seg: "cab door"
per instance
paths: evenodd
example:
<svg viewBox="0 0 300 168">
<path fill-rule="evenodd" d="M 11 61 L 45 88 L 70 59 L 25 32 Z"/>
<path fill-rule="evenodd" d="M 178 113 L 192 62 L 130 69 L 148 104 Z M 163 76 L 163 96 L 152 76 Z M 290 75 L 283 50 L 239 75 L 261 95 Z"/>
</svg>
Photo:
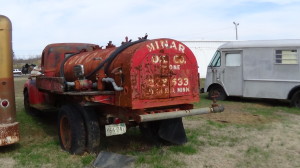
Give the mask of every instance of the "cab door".
<svg viewBox="0 0 300 168">
<path fill-rule="evenodd" d="M 205 88 L 206 92 L 208 88 L 211 84 L 217 83 L 222 85 L 222 78 L 221 74 L 224 69 L 224 67 L 221 67 L 221 52 L 217 50 L 211 61 L 209 65 L 208 65 L 206 77 L 205 84 Z"/>
<path fill-rule="evenodd" d="M 242 51 L 225 51 L 227 52 L 222 52 L 223 57 L 225 61 L 222 67 L 223 67 L 223 79 L 222 79 L 224 87 L 228 95 L 233 96 L 242 96 L 243 88 L 243 79 L 242 59 Z"/>
</svg>

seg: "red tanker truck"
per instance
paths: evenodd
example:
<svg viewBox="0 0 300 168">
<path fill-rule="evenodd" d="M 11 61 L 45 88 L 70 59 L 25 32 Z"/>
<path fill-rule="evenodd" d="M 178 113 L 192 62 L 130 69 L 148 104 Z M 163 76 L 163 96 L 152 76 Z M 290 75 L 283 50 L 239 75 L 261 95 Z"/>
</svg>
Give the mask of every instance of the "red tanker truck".
<svg viewBox="0 0 300 168">
<path fill-rule="evenodd" d="M 193 103 L 199 101 L 199 83 L 198 66 L 194 55 L 188 47 L 179 41 L 167 38 L 148 40 L 146 36 L 136 41 L 126 40 L 120 47 L 115 47 L 111 42 L 104 48 L 94 44 L 78 43 L 57 43 L 46 46 L 42 53 L 40 74 L 31 76 L 24 86 L 24 105 L 27 112 L 32 114 L 41 111 L 47 111 L 58 110 L 58 126 L 59 138 L 62 149 L 74 154 L 81 154 L 85 152 L 96 152 L 100 145 L 100 132 L 108 136 L 124 134 L 128 128 L 138 126 L 144 136 L 156 142 L 165 141 L 175 144 L 184 144 L 187 140 L 181 118 L 185 116 L 224 111 L 222 106 L 217 106 L 197 109 L 193 109 Z"/>
<path fill-rule="evenodd" d="M 16 143 L 19 141 L 19 124 L 16 120 L 16 111 L 15 103 L 14 84 L 13 74 L 12 41 L 12 25 L 10 20 L 6 16 L 0 15 L 0 146 L 8 145 Z"/>
</svg>

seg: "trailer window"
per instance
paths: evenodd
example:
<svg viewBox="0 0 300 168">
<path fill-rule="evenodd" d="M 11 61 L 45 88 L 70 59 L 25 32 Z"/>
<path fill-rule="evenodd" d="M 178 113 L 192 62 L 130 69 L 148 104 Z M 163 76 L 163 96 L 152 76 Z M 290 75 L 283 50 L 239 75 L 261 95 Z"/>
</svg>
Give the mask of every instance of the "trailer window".
<svg viewBox="0 0 300 168">
<path fill-rule="evenodd" d="M 227 53 L 225 56 L 225 60 L 226 66 L 240 66 L 241 64 L 241 54 L 237 53 Z"/>
<path fill-rule="evenodd" d="M 275 63 L 278 64 L 298 64 L 298 61 L 297 50 L 276 50 L 275 53 Z"/>
<path fill-rule="evenodd" d="M 209 65 L 209 66 L 216 67 L 220 67 L 221 65 L 221 55 L 220 51 L 216 51 L 216 52 L 210 64 Z"/>
</svg>

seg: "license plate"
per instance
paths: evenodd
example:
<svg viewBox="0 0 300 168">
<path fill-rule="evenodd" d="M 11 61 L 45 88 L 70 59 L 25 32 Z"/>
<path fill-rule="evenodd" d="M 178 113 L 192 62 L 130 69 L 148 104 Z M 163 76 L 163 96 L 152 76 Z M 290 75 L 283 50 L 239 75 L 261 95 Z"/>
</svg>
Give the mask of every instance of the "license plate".
<svg viewBox="0 0 300 168">
<path fill-rule="evenodd" d="M 120 135 L 126 133 L 126 127 L 125 123 L 121 123 L 119 124 L 115 124 L 105 125 L 106 135 L 107 136 Z"/>
</svg>

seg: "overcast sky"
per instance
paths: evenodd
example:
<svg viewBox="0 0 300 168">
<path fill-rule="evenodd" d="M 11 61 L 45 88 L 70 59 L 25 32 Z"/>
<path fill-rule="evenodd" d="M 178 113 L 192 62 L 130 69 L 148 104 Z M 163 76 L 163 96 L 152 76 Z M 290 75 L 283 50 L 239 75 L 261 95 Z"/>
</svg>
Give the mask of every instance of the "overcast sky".
<svg viewBox="0 0 300 168">
<path fill-rule="evenodd" d="M 239 40 L 282 39 L 300 39 L 300 0 L 242 0 L 112 0 L 108 1 L 96 0 L 0 0 L 0 14 L 5 15 L 11 19 L 13 26 L 13 48 L 17 57 L 20 57 L 32 54 L 39 54 L 47 44 L 61 42 L 82 42 L 95 43 L 104 47 L 109 40 L 118 46 L 126 36 L 134 40 L 148 33 L 150 39 L 166 37 L 178 40 L 235 40 L 235 28 L 233 22 L 234 21 L 239 23 L 238 30 Z"/>
</svg>

